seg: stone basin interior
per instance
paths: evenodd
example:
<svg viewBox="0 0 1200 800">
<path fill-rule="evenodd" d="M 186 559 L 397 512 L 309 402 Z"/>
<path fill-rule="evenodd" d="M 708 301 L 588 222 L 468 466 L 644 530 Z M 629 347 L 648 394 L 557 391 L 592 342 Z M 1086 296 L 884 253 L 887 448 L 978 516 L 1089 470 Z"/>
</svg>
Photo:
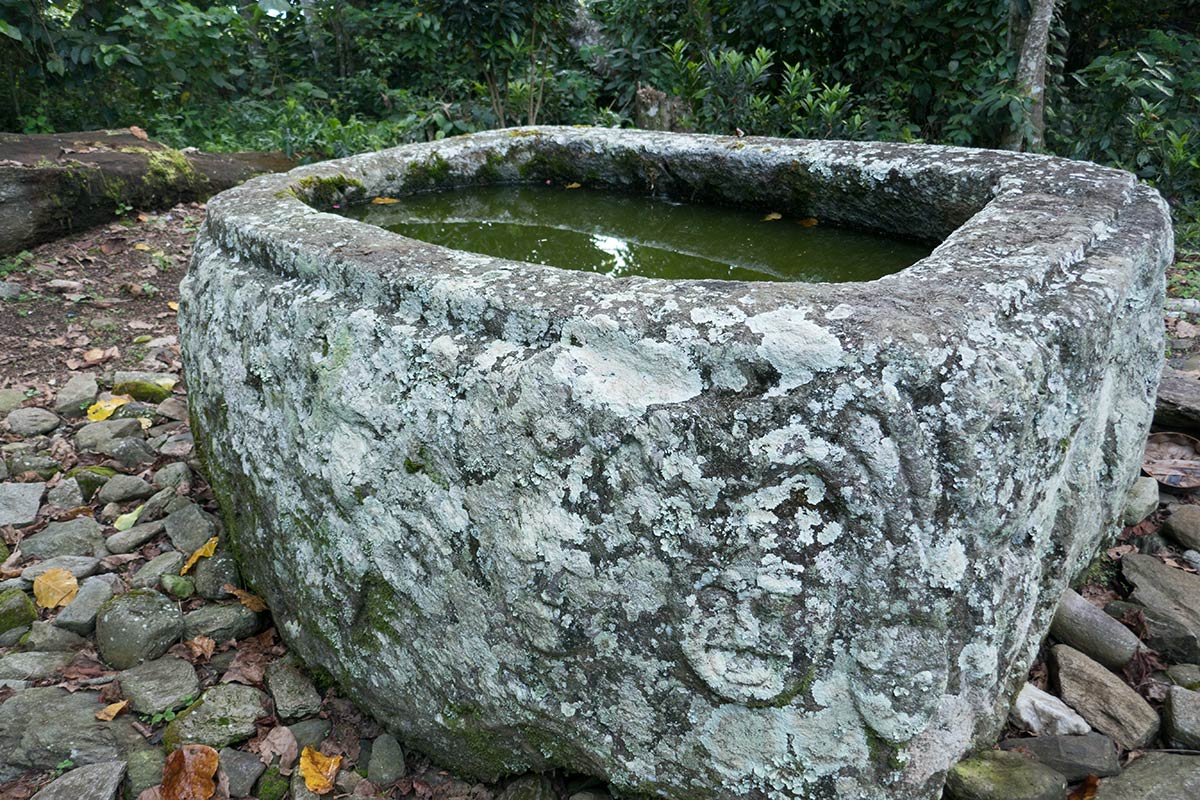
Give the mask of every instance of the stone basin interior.
<svg viewBox="0 0 1200 800">
<path fill-rule="evenodd" d="M 665 279 L 832 282 L 869 281 L 901 270 L 930 254 L 931 244 L 826 224 L 815 218 L 791 216 L 744 207 L 686 202 L 667 197 L 569 186 L 527 184 L 471 187 L 413 194 L 389 202 L 358 204 L 336 209 L 340 214 L 416 239 L 446 247 L 535 264 L 602 273 L 615 277 L 637 276 Z"/>
</svg>

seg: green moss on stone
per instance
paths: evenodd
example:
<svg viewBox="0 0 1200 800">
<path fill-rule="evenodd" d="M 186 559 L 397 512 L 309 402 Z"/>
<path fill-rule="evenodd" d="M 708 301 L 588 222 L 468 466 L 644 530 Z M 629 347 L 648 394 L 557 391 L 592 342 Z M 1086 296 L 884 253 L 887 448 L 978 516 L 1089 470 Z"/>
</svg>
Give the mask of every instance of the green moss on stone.
<svg viewBox="0 0 1200 800">
<path fill-rule="evenodd" d="M 359 180 L 340 174 L 333 176 L 309 176 L 299 179 L 292 187 L 292 194 L 316 208 L 325 209 L 337 204 L 353 202 L 365 196 L 365 188 Z"/>
<path fill-rule="evenodd" d="M 272 766 L 267 769 L 259 779 L 256 785 L 256 794 L 259 800 L 283 800 L 289 790 L 289 780 L 281 775 L 277 767 Z"/>
<path fill-rule="evenodd" d="M 29 625 L 37 619 L 37 612 L 31 601 L 22 589 L 14 587 L 0 593 L 0 633 Z"/>
<path fill-rule="evenodd" d="M 445 181 L 450 172 L 450 163 L 437 152 L 433 152 L 422 162 L 411 163 L 406 169 L 405 178 L 405 189 L 416 191 L 433 188 Z"/>
<path fill-rule="evenodd" d="M 148 381 L 134 380 L 117 383 L 112 390 L 114 394 L 131 396 L 138 401 L 150 403 L 160 403 L 171 396 L 171 391 L 155 383 Z"/>
</svg>

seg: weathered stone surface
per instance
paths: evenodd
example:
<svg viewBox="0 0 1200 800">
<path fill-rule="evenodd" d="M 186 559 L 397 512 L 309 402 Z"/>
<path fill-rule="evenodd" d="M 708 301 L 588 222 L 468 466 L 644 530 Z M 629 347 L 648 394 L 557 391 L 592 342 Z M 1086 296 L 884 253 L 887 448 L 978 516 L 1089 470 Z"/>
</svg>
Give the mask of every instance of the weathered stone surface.
<svg viewBox="0 0 1200 800">
<path fill-rule="evenodd" d="M 132 709 L 139 713 L 151 715 L 180 707 L 188 699 L 195 699 L 199 689 L 199 682 L 193 667 L 188 661 L 172 656 L 165 656 L 128 669 L 120 673 L 119 679 L 123 696 L 129 700 Z"/>
<path fill-rule="evenodd" d="M 325 668 L 404 740 L 461 772 L 488 778 L 565 764 L 662 798 L 881 796 L 929 799 L 971 741 L 996 732 L 1066 583 L 1119 520 L 1140 459 L 1162 353 L 1162 271 L 1172 247 L 1164 203 L 1127 174 L 1043 157 L 903 145 L 740 139 L 603 130 L 543 128 L 495 132 L 328 162 L 250 183 L 213 200 L 182 291 L 180 325 L 196 439 L 251 585 L 267 597 L 284 636 L 305 662 Z M 758 207 L 945 241 L 929 258 L 894 276 L 858 285 L 626 280 L 450 252 L 316 211 L 293 195 L 329 202 L 489 180 L 569 181 Z M 353 178 L 346 193 L 316 177 Z"/>
<path fill-rule="evenodd" d="M 0 526 L 10 525 L 19 527 L 31 524 L 36 519 L 42 495 L 46 484 L 39 482 L 31 483 L 0 483 Z"/>
<path fill-rule="evenodd" d="M 165 757 L 164 751 L 158 747 L 138 749 L 129 754 L 127 769 L 127 782 L 129 789 L 129 797 L 137 799 L 143 791 L 161 783 Z"/>
<path fill-rule="evenodd" d="M 115 597 L 102 607 L 96 619 L 96 643 L 100 654 L 106 663 L 117 669 L 129 669 L 144 660 L 157 658 L 179 639 L 183 629 L 183 616 L 176 603 L 156 591 L 142 589 Z"/>
<path fill-rule="evenodd" d="M 140 547 L 163 531 L 164 527 L 163 522 L 148 522 L 133 526 L 127 530 L 110 535 L 105 543 L 108 550 L 113 553 L 128 553 Z"/>
<path fill-rule="evenodd" d="M 288 722 L 316 714 L 320 710 L 321 697 L 309 679 L 295 666 L 282 658 L 269 665 L 265 674 L 266 686 L 274 701 L 277 714 L 282 721 Z"/>
<path fill-rule="evenodd" d="M 1000 743 L 1001 749 L 1021 751 L 1028 754 L 1065 777 L 1069 783 L 1080 781 L 1089 775 L 1104 777 L 1120 774 L 1120 765 L 1115 744 L 1109 737 L 1094 733 L 1084 735 L 1048 736 L 1004 740 Z"/>
<path fill-rule="evenodd" d="M 62 628 L 50 622 L 39 622 L 31 623 L 28 633 L 21 640 L 20 644 L 23 650 L 44 652 L 55 651 L 71 651 L 80 649 L 88 645 L 88 640 L 77 634 Z"/>
<path fill-rule="evenodd" d="M 47 492 L 46 502 L 59 508 L 70 509 L 83 505 L 85 501 L 82 490 L 76 478 L 68 478 Z"/>
<path fill-rule="evenodd" d="M 167 551 L 146 562 L 130 579 L 131 586 L 135 588 L 156 588 L 164 574 L 177 574 L 185 563 L 183 554 L 176 551 Z"/>
<path fill-rule="evenodd" d="M 1130 630 L 1099 608 L 1093 605 L 1073 590 L 1068 589 L 1063 594 L 1052 621 L 1050 631 L 1053 637 L 1083 653 L 1111 669 L 1118 670 L 1127 665 L 1141 645 L 1140 641 Z"/>
<path fill-rule="evenodd" d="M 28 595 L 20 588 L 9 588 L 0 593 L 0 633 L 4 633 L 10 630 L 27 626 L 37 619 L 37 611 Z"/>
<path fill-rule="evenodd" d="M 1063 775 L 1036 761 L 1014 752 L 1000 751 L 985 751 L 954 766 L 947 775 L 945 796 L 950 800 L 1062 800 L 1066 790 L 1066 781 Z"/>
<path fill-rule="evenodd" d="M 1089 733 L 1090 727 L 1086 721 L 1058 698 L 1026 682 L 1020 691 L 1009 712 L 1009 719 L 1015 726 L 1039 736 L 1044 735 L 1076 735 Z"/>
<path fill-rule="evenodd" d="M 206 543 L 210 538 L 219 534 L 219 527 L 215 518 L 196 505 L 189 503 L 182 508 L 168 515 L 165 520 L 166 533 L 174 546 L 182 552 L 191 553 Z"/>
<path fill-rule="evenodd" d="M 122 761 L 113 761 L 76 768 L 57 778 L 34 795 L 31 800 L 116 800 L 126 769 L 126 763 Z"/>
<path fill-rule="evenodd" d="M 154 488 L 141 478 L 131 475 L 117 475 L 104 484 L 97 495 L 100 503 L 123 502 L 131 500 L 148 498 L 155 492 Z"/>
<path fill-rule="evenodd" d="M 1164 737 L 1170 747 L 1200 751 L 1200 693 L 1178 686 L 1171 686 L 1163 709 Z"/>
<path fill-rule="evenodd" d="M 1163 532 L 1183 548 L 1200 549 L 1200 505 L 1189 504 L 1176 507 L 1166 521 L 1163 528 Z"/>
<path fill-rule="evenodd" d="M 1165 564 L 1152 556 L 1133 554 L 1127 554 L 1121 561 L 1123 576 L 1136 587 L 1131 596 L 1133 600 L 1170 619 L 1200 639 L 1200 577 Z"/>
<path fill-rule="evenodd" d="M 21 546 L 22 554 L 32 557 L 44 559 L 65 555 L 83 556 L 108 555 L 101 526 L 91 516 L 81 516 L 64 522 L 51 523 L 41 532 L 23 541 Z"/>
<path fill-rule="evenodd" d="M 330 733 L 332 727 L 330 721 L 317 718 L 313 718 L 288 726 L 297 741 L 298 747 L 302 749 L 307 746 L 317 747 Z"/>
<path fill-rule="evenodd" d="M 557 795 L 551 783 L 545 776 L 537 775 L 532 775 L 516 779 L 506 786 L 497 796 L 497 800 L 557 800 Z"/>
<path fill-rule="evenodd" d="M 86 452 L 96 452 L 105 444 L 115 439 L 129 437 L 139 437 L 143 431 L 137 419 L 110 419 L 87 424 L 77 431 L 74 438 L 77 447 Z"/>
<path fill-rule="evenodd" d="M 1134 482 L 1127 496 L 1122 518 L 1122 522 L 1126 525 L 1134 525 L 1146 518 L 1156 510 L 1159 502 L 1159 491 L 1157 481 L 1150 477 L 1139 477 Z"/>
<path fill-rule="evenodd" d="M 1056 645 L 1052 651 L 1052 676 L 1063 700 L 1078 712 L 1093 728 L 1110 736 L 1125 749 L 1134 749 L 1146 746 L 1159 732 L 1159 718 L 1153 708 L 1139 695 L 1119 678 L 1101 665 L 1067 645 Z"/>
<path fill-rule="evenodd" d="M 255 783 L 265 770 L 265 766 L 255 754 L 240 750 L 225 748 L 220 751 L 219 758 L 220 767 L 227 777 L 230 797 L 237 798 L 251 795 Z"/>
<path fill-rule="evenodd" d="M 36 681 L 49 678 L 64 668 L 74 657 L 74 653 L 56 651 L 54 652 L 16 652 L 0 656 L 0 679 L 8 679 Z"/>
<path fill-rule="evenodd" d="M 55 625 L 81 636 L 89 635 L 94 630 L 96 617 L 102 606 L 112 598 L 116 588 L 119 584 L 114 576 L 100 575 L 85 579 L 80 585 L 78 594 L 67 606 L 60 611 L 53 621 Z"/>
<path fill-rule="evenodd" d="M 377 787 L 386 788 L 405 776 L 406 770 L 405 753 L 398 741 L 392 735 L 385 733 L 375 739 L 372 745 L 368 763 L 367 778 Z"/>
<path fill-rule="evenodd" d="M 1189 627 L 1172 614 L 1125 601 L 1112 601 L 1105 606 L 1105 612 L 1118 620 L 1131 619 L 1144 621 L 1146 630 L 1146 643 L 1170 661 L 1191 662 L 1200 661 L 1200 632 Z"/>
<path fill-rule="evenodd" d="M 1193 756 L 1158 753 L 1147 753 L 1136 760 L 1119 776 L 1102 780 L 1094 800 L 1193 800 L 1200 795 L 1200 758 Z"/>
<path fill-rule="evenodd" d="M 63 387 L 59 390 L 55 399 L 55 410 L 64 417 L 75 418 L 84 416 L 88 408 L 92 403 L 99 391 L 95 376 L 89 373 L 83 373 L 72 376 Z"/>
<path fill-rule="evenodd" d="M 189 639 L 199 635 L 208 636 L 218 642 L 244 638 L 257 632 L 260 624 L 259 616 L 239 603 L 227 605 L 208 604 L 184 615 L 184 638 Z"/>
<path fill-rule="evenodd" d="M 33 436 L 48 433 L 58 427 L 60 420 L 54 413 L 42 408 L 30 407 L 13 410 L 6 417 L 7 426 L 11 432 L 20 436 Z"/>
<path fill-rule="evenodd" d="M 1182 686 L 1187 689 L 1196 690 L 1200 689 L 1200 665 L 1192 664 L 1175 664 L 1167 667 L 1166 671 L 1168 676 L 1174 684 Z"/>
<path fill-rule="evenodd" d="M 267 696 L 256 688 L 228 682 L 206 690 L 200 701 L 178 716 L 167 727 L 163 737 L 163 744 L 170 750 L 184 744 L 203 744 L 216 748 L 221 748 L 251 737 L 255 732 L 254 720 L 267 714 Z"/>
</svg>

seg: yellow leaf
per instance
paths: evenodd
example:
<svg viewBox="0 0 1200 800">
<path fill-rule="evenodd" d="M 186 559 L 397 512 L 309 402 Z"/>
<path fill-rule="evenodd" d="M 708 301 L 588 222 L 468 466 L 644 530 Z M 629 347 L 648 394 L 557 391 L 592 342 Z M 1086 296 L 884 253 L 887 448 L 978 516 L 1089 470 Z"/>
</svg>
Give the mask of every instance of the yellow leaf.
<svg viewBox="0 0 1200 800">
<path fill-rule="evenodd" d="M 191 555 L 179 574 L 186 575 L 195 564 L 203 557 L 211 557 L 215 552 L 220 537 L 211 537 L 204 545 L 199 548 Z"/>
<path fill-rule="evenodd" d="M 267 607 L 264 600 L 256 595 L 242 589 L 236 587 L 229 583 L 225 583 L 222 588 L 226 592 L 235 596 L 247 608 L 257 613 L 266 611 Z"/>
<path fill-rule="evenodd" d="M 576 189 L 581 188 L 581 184 L 577 182 L 568 183 L 565 187 L 567 189 Z"/>
<path fill-rule="evenodd" d="M 172 301 L 167 303 L 168 308 L 173 311 L 178 311 L 179 307 L 178 302 Z"/>
<path fill-rule="evenodd" d="M 144 243 L 137 243 L 133 245 L 133 250 L 144 251 L 150 251 L 151 247 Z"/>
<path fill-rule="evenodd" d="M 52 568 L 37 576 L 34 581 L 33 586 L 36 603 L 43 608 L 52 608 L 68 605 L 75 597 L 78 592 L 78 581 L 69 571 L 59 568 Z"/>
<path fill-rule="evenodd" d="M 120 515 L 114 520 L 113 527 L 118 531 L 125 531 L 131 528 L 135 524 L 145 506 L 140 505 L 135 509 L 125 514 Z"/>
<path fill-rule="evenodd" d="M 87 409 L 87 418 L 91 421 L 100 421 L 108 419 L 118 408 L 132 401 L 133 397 L 126 395 L 118 395 L 105 400 L 98 401 Z"/>
<path fill-rule="evenodd" d="M 144 431 L 152 427 L 153 427 L 153 422 L 150 418 L 144 417 L 136 418 Z"/>
<path fill-rule="evenodd" d="M 173 389 L 177 382 L 174 378 L 166 377 L 161 377 L 154 380 L 155 384 L 169 391 Z"/>
<path fill-rule="evenodd" d="M 813 217 L 810 217 L 798 220 L 798 224 L 804 227 L 812 227 L 818 225 L 818 220 Z"/>
<path fill-rule="evenodd" d="M 379 196 L 381 197 L 376 197 L 372 200 L 372 204 L 377 204 L 381 205 L 386 204 L 393 204 L 398 203 L 401 201 L 395 198 L 385 197 Z"/>
<path fill-rule="evenodd" d="M 763 221 L 775 221 L 781 219 L 782 215 L 778 212 L 770 212 L 763 217 Z"/>
<path fill-rule="evenodd" d="M 94 714 L 95 718 L 102 721 L 111 721 L 127 707 L 129 703 L 128 699 L 108 705 Z"/>
<path fill-rule="evenodd" d="M 334 789 L 334 782 L 342 760 L 341 756 L 327 757 L 311 746 L 306 746 L 303 750 L 300 757 L 299 770 L 309 791 L 319 795 L 329 794 Z"/>
</svg>

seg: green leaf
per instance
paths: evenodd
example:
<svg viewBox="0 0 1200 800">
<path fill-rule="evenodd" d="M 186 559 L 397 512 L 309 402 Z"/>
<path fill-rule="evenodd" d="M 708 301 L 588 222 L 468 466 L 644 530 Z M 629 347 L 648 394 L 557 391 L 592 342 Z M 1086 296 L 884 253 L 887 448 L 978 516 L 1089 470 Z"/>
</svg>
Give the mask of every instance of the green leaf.
<svg viewBox="0 0 1200 800">
<path fill-rule="evenodd" d="M 0 20 L 0 32 L 8 37 L 17 41 L 22 41 L 23 37 L 21 31 L 15 26 L 3 20 Z"/>
</svg>

